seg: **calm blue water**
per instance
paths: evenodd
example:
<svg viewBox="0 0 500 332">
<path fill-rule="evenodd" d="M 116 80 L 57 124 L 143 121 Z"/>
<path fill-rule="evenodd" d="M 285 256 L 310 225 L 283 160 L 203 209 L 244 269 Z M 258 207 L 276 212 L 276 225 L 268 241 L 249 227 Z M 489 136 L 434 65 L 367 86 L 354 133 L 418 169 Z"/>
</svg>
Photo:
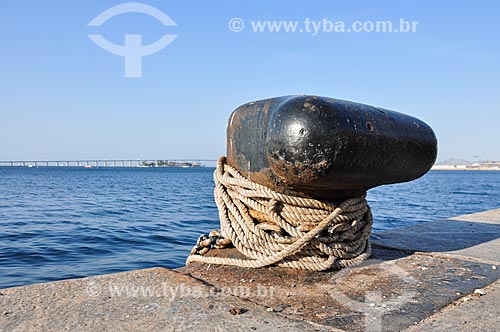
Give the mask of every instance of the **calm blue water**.
<svg viewBox="0 0 500 332">
<path fill-rule="evenodd" d="M 184 261 L 199 234 L 219 227 L 218 214 L 213 198 L 212 168 L 47 168 L 0 167 L 0 288 L 12 286 L 158 266 L 173 268 L 184 265 Z M 476 171 L 432 171 L 422 178 L 409 183 L 379 187 L 370 191 L 368 196 L 375 219 L 374 231 L 378 231 L 478 211 L 500 208 L 500 172 Z"/>
</svg>

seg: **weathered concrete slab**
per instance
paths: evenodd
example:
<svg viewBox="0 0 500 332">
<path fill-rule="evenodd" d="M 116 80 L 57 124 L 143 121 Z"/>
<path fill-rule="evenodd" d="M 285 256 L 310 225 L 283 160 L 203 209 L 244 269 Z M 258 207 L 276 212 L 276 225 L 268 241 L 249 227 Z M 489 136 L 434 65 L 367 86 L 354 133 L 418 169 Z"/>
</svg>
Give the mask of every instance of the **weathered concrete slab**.
<svg viewBox="0 0 500 332">
<path fill-rule="evenodd" d="M 266 331 L 273 330 L 296 331 L 313 331 L 319 329 L 307 323 L 288 319 L 274 313 L 267 312 L 266 308 L 246 300 L 223 293 L 204 283 L 177 272 L 161 268 L 156 268 L 81 279 L 68 280 L 0 290 L 0 332 L 13 331 L 25 332 L 34 331 L 215 331 Z"/>
<path fill-rule="evenodd" d="M 500 316 L 500 282 L 497 282 L 481 290 L 485 293 L 484 295 L 474 294 L 469 294 L 458 301 L 450 305 L 434 315 L 405 330 L 408 332 L 426 332 L 430 331 L 439 332 L 459 331 L 468 332 L 490 332 L 499 330 Z"/>
<path fill-rule="evenodd" d="M 397 331 L 412 325 L 430 315 L 465 294 L 492 283 L 500 277 L 500 269 L 494 270 L 491 265 L 449 257 L 435 257 L 416 254 L 407 257 L 394 259 L 386 261 L 368 260 L 361 266 L 337 272 L 314 272 L 275 268 L 249 269 L 193 264 L 178 270 L 224 290 L 245 289 L 248 294 L 245 298 L 293 317 L 313 322 L 328 327 L 339 328 L 348 331 L 364 331 L 368 324 L 370 330 Z M 273 288 L 273 296 L 263 297 L 255 296 L 262 285 Z M 237 256 L 224 251 L 223 256 Z"/>
<path fill-rule="evenodd" d="M 500 263 L 500 209 L 490 211 L 460 216 L 449 219 L 441 220 L 419 224 L 414 226 L 373 234 L 371 239 L 374 243 L 388 247 L 411 251 L 438 252 Z"/>
<path fill-rule="evenodd" d="M 474 213 L 470 214 L 462 215 L 450 218 L 448 219 L 453 220 L 458 220 L 465 221 L 478 222 L 485 223 L 500 224 L 500 209 L 494 209 L 496 210 L 491 210 Z"/>
</svg>

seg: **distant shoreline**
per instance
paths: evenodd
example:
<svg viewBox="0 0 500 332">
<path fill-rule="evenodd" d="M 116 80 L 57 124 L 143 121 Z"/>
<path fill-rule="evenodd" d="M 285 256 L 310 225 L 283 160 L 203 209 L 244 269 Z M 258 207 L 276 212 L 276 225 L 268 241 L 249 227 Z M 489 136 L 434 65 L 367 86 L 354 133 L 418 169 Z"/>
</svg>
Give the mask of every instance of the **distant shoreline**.
<svg viewBox="0 0 500 332">
<path fill-rule="evenodd" d="M 486 167 L 466 166 L 454 166 L 436 165 L 431 168 L 431 170 L 443 170 L 464 171 L 500 171 L 500 167 Z"/>
</svg>

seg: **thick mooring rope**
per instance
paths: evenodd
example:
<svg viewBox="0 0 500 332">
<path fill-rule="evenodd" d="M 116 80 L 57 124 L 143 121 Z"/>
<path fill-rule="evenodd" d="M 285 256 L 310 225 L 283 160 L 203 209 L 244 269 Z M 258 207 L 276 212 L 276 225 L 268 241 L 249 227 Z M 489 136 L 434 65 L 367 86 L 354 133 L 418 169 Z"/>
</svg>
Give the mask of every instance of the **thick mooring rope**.
<svg viewBox="0 0 500 332">
<path fill-rule="evenodd" d="M 194 250 L 187 260 L 186 264 L 197 262 L 255 268 L 273 265 L 319 271 L 331 269 L 338 269 L 356 264 L 368 258 L 371 252 L 369 240 L 372 224 L 372 215 L 364 195 L 346 200 L 341 204 L 281 194 L 245 178 L 234 168 L 227 164 L 225 157 L 220 157 L 214 175 L 215 187 L 214 194 L 220 217 L 222 237 L 214 238 L 212 242 L 230 239 L 236 249 L 250 259 L 243 259 L 203 256 L 206 249 L 201 254 Z M 207 235 L 205 242 L 211 242 Z"/>
</svg>

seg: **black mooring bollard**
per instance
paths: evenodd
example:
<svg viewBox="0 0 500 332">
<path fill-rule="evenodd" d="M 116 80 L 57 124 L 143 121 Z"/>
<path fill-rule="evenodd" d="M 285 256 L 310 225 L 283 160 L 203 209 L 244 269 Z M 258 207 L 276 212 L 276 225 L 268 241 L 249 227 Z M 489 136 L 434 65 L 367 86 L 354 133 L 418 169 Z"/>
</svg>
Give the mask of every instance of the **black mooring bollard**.
<svg viewBox="0 0 500 332">
<path fill-rule="evenodd" d="M 433 131 L 427 124 L 413 117 L 396 112 L 357 103 L 323 97 L 301 95 L 274 98 L 248 103 L 237 108 L 230 117 L 227 132 L 227 163 L 238 170 L 248 179 L 282 193 L 328 200 L 338 200 L 356 196 L 375 186 L 414 180 L 427 172 L 435 161 L 437 153 L 437 141 Z"/>
</svg>

